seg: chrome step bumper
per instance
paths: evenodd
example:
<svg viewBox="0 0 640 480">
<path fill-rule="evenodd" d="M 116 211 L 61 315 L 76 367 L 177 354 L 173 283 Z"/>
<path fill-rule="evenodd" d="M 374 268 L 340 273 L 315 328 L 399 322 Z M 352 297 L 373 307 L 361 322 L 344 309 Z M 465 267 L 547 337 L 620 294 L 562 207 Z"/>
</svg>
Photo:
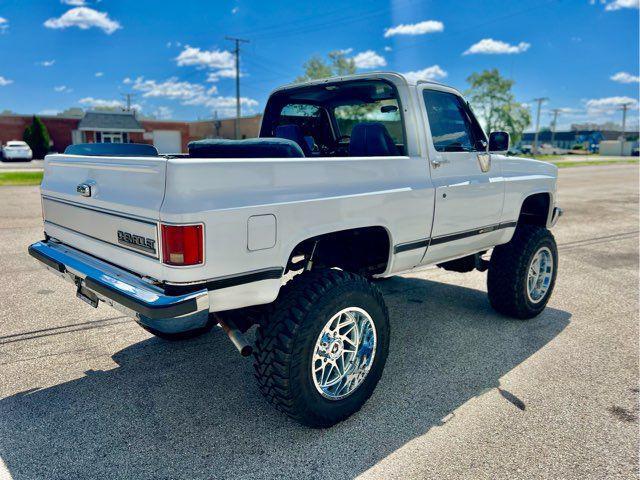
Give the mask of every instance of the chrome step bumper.
<svg viewBox="0 0 640 480">
<path fill-rule="evenodd" d="M 30 255 L 42 263 L 49 270 L 75 284 L 78 290 L 78 296 L 89 301 L 95 296 L 99 300 L 104 302 L 147 325 L 166 331 L 181 331 L 194 328 L 206 322 L 209 312 L 209 298 L 207 288 L 177 296 L 168 295 L 160 288 L 127 271 L 60 243 L 49 240 L 33 243 L 28 249 Z M 179 319 L 183 320 L 169 325 L 161 320 Z"/>
</svg>

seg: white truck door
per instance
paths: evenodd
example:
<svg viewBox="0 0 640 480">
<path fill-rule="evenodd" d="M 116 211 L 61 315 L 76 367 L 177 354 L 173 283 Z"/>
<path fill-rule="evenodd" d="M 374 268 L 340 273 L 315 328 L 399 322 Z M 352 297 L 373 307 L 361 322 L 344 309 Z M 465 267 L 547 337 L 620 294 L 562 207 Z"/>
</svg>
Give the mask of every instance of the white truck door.
<svg viewBox="0 0 640 480">
<path fill-rule="evenodd" d="M 426 140 L 430 163 L 432 180 L 435 188 L 435 210 L 430 243 L 421 263 L 433 263 L 473 253 L 493 245 L 493 241 L 499 234 L 504 198 L 504 183 L 499 162 L 492 164 L 491 155 L 486 152 L 487 140 L 479 124 L 463 98 L 452 89 L 435 85 L 421 86 L 422 108 L 427 131 Z"/>
</svg>

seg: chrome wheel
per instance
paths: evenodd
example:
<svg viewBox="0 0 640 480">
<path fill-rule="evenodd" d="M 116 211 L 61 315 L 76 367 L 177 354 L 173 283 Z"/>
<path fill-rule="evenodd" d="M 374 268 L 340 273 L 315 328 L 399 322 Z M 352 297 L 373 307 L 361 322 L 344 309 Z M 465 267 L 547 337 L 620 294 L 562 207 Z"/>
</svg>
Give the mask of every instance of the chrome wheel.
<svg viewBox="0 0 640 480">
<path fill-rule="evenodd" d="M 528 299 L 533 303 L 539 303 L 544 299 L 549 289 L 553 276 L 553 257 L 551 251 L 548 247 L 541 247 L 534 255 L 529 265 L 527 280 L 527 291 Z"/>
<path fill-rule="evenodd" d="M 348 307 L 335 314 L 325 325 L 318 337 L 313 352 L 311 367 L 311 374 L 316 388 L 322 396 L 331 400 L 340 400 L 352 394 L 363 382 L 370 370 L 375 356 L 377 340 L 376 328 L 372 319 L 366 311 L 357 307 Z"/>
</svg>

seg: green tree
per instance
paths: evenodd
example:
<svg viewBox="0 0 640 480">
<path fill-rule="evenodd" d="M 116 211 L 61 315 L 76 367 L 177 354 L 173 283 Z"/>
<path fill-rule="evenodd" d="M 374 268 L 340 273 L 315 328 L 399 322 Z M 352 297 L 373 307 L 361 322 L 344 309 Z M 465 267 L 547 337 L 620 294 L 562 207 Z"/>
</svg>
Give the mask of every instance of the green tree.
<svg viewBox="0 0 640 480">
<path fill-rule="evenodd" d="M 531 119 L 529 110 L 523 104 L 516 102 L 512 89 L 514 81 L 502 77 L 497 69 L 483 71 L 479 73 L 474 73 L 467 78 L 470 87 L 466 94 L 473 109 L 484 123 L 486 132 L 501 130 L 507 131 L 510 135 L 512 144 L 518 144 L 524 130 L 530 123 Z"/>
<path fill-rule="evenodd" d="M 340 76 L 352 74 L 356 72 L 356 68 L 354 60 L 346 56 L 346 52 L 338 50 L 328 53 L 326 60 L 316 55 L 303 64 L 304 74 L 296 78 L 296 82 L 302 82 L 310 80 L 330 77 L 335 76 Z"/>
<path fill-rule="evenodd" d="M 33 154 L 33 158 L 42 159 L 49 152 L 50 144 L 50 137 L 45 125 L 43 123 L 38 117 L 33 116 L 32 124 L 25 129 L 23 137 L 24 141 L 30 146 Z"/>
</svg>

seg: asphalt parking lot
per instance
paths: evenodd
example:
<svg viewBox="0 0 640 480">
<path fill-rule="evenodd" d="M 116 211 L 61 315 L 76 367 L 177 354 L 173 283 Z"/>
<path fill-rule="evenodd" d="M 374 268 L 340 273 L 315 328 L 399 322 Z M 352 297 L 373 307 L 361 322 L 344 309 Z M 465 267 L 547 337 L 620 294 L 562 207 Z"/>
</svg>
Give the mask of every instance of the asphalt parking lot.
<svg viewBox="0 0 640 480">
<path fill-rule="evenodd" d="M 330 430 L 317 431 L 297 425 L 268 406 L 253 381 L 251 362 L 240 357 L 219 329 L 192 341 L 169 343 L 152 337 L 130 320 L 105 305 L 96 310 L 76 299 L 71 286 L 39 268 L 26 252 L 27 245 L 43 236 L 37 187 L 0 187 L 0 479 L 55 478 L 303 478 L 424 479 L 638 478 L 638 165 L 566 168 L 560 171 L 559 200 L 566 213 L 554 231 L 559 244 L 560 266 L 556 290 L 545 313 L 527 323 L 502 318 L 488 307 L 484 273 L 457 274 L 433 269 L 380 282 L 391 314 L 392 339 L 386 371 L 373 397 L 358 414 Z"/>
</svg>

